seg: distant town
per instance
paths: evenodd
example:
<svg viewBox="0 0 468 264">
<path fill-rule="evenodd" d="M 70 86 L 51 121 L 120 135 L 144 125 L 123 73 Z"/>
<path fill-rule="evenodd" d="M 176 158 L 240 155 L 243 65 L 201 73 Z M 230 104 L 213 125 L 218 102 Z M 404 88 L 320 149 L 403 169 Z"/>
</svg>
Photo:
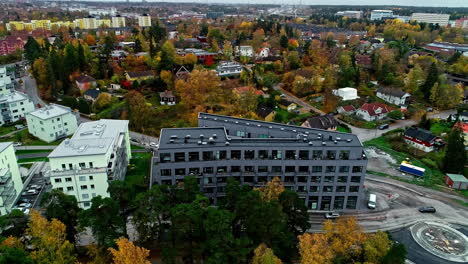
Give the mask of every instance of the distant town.
<svg viewBox="0 0 468 264">
<path fill-rule="evenodd" d="M 304 5 L 123 2 L 33 1 L 21 0 L 0 2 L 0 190 L 0 263 L 113 263 L 117 264 L 178 263 L 277 263 L 325 264 L 340 263 L 402 264 L 407 263 L 468 263 L 468 5 L 457 8 L 384 6 L 314 6 Z"/>
</svg>

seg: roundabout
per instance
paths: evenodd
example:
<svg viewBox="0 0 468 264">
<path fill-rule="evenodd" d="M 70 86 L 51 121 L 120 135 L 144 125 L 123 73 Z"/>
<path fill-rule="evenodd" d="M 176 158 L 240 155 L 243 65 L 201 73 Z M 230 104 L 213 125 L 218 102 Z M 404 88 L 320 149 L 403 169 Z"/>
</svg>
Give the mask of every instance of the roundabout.
<svg viewBox="0 0 468 264">
<path fill-rule="evenodd" d="M 453 262 L 465 263 L 468 262 L 468 237 L 459 231 L 445 224 L 436 222 L 426 221 L 424 222 L 420 222 L 410 227 L 411 234 L 415 242 L 420 245 L 423 249 L 440 258 Z"/>
</svg>

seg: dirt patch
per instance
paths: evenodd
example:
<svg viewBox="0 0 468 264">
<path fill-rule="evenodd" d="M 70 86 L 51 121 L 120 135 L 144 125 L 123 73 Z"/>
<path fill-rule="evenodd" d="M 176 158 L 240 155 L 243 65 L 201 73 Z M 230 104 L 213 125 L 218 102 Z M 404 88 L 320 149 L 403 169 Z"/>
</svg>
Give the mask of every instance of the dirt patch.
<svg viewBox="0 0 468 264">
<path fill-rule="evenodd" d="M 368 159 L 368 164 L 367 169 L 373 171 L 380 172 L 385 174 L 402 178 L 412 180 L 413 176 L 405 174 L 398 170 L 399 165 L 397 162 L 397 160 L 387 153 L 377 148 L 373 147 L 368 147 L 364 149 L 366 155 Z"/>
</svg>

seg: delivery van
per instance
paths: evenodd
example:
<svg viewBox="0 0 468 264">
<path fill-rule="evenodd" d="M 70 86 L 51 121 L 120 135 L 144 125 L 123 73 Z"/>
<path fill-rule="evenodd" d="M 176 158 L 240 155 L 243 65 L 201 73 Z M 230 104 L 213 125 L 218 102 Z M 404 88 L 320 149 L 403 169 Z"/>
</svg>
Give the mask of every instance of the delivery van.
<svg viewBox="0 0 468 264">
<path fill-rule="evenodd" d="M 376 195 L 374 194 L 370 194 L 369 197 L 368 204 L 368 208 L 371 209 L 375 209 L 376 207 Z"/>
</svg>

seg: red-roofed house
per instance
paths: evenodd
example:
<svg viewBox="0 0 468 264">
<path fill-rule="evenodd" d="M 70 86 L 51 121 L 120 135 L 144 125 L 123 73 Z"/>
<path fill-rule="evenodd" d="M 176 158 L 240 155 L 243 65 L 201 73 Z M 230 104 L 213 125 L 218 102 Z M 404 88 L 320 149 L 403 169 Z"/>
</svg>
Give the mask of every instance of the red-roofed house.
<svg viewBox="0 0 468 264">
<path fill-rule="evenodd" d="M 371 69 L 373 65 L 372 64 L 372 59 L 370 55 L 363 55 L 359 54 L 355 56 L 355 60 L 357 65 L 361 66 L 363 68 L 367 69 Z"/>
<path fill-rule="evenodd" d="M 462 131 L 464 136 L 464 140 L 465 146 L 468 146 L 468 123 L 461 122 L 457 122 L 454 126 L 453 128 L 455 129 L 456 128 L 460 128 Z"/>
<path fill-rule="evenodd" d="M 8 36 L 1 40 L 0 41 L 0 55 L 7 55 L 13 53 L 18 49 L 22 50 L 24 45 L 24 42 L 19 38 L 12 36 Z"/>
<path fill-rule="evenodd" d="M 234 88 L 234 92 L 238 95 L 240 96 L 240 95 L 245 93 L 247 92 L 251 92 L 258 96 L 263 96 L 264 94 L 264 92 L 253 87 L 249 86 L 244 86 L 242 87 L 238 87 Z"/>
<path fill-rule="evenodd" d="M 344 115 L 350 115 L 355 113 L 356 111 L 355 107 L 352 105 L 347 105 L 345 106 L 341 106 L 337 108 L 337 112 Z"/>
<path fill-rule="evenodd" d="M 356 115 L 363 119 L 367 121 L 373 121 L 382 119 L 386 117 L 388 113 L 392 111 L 392 107 L 386 105 L 381 103 L 366 103 L 364 104 L 357 110 Z"/>
</svg>

